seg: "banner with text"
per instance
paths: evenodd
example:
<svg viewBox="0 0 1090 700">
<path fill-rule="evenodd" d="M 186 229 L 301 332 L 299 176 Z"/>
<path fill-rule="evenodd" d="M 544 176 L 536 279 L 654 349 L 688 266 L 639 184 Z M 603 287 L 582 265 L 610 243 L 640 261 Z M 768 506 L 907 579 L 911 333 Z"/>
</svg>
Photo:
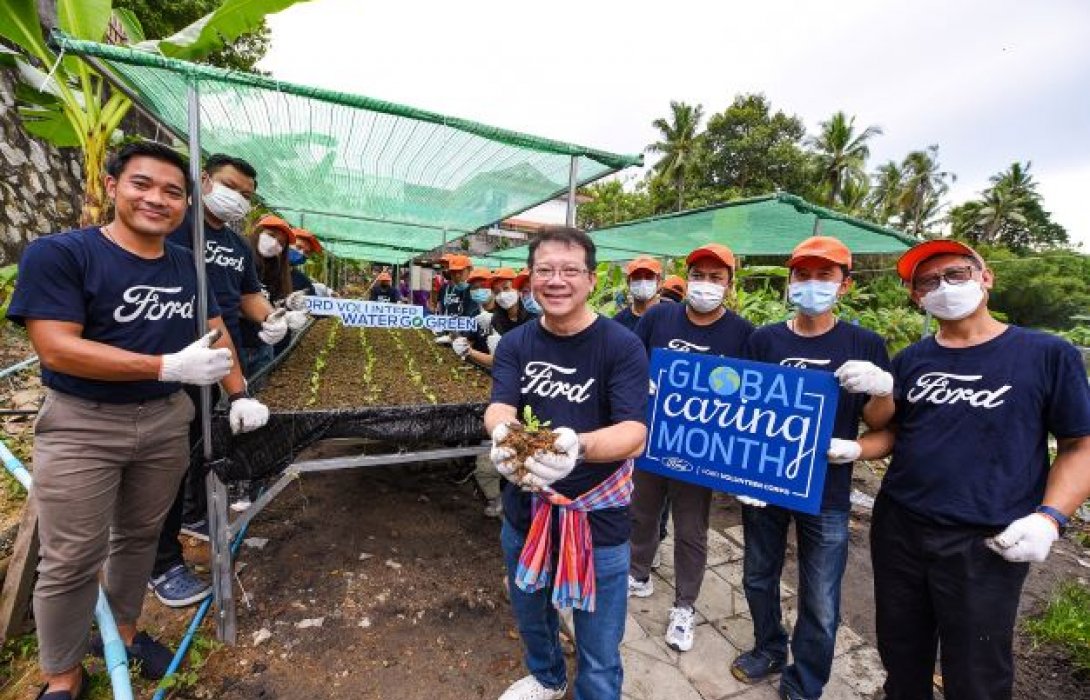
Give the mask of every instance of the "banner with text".
<svg viewBox="0 0 1090 700">
<path fill-rule="evenodd" d="M 425 329 L 435 331 L 469 333 L 477 330 L 477 321 L 470 317 L 431 315 L 427 314 L 424 307 L 420 306 L 328 297 L 306 296 L 307 310 L 313 316 L 337 316 L 346 326 L 400 329 Z"/>
<path fill-rule="evenodd" d="M 832 373 L 654 348 L 651 357 L 651 377 L 656 391 L 649 406 L 647 448 L 635 465 L 650 472 L 726 492 L 748 496 L 770 503 L 813 514 L 820 510 L 826 469 L 826 452 L 831 439 L 839 389 Z"/>
</svg>

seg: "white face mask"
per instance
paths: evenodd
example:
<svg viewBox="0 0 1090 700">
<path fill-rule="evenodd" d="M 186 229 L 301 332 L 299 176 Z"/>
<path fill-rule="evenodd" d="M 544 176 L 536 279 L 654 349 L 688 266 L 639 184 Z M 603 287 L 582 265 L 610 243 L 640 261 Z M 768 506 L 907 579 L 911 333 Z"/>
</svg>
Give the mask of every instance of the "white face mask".
<svg viewBox="0 0 1090 700">
<path fill-rule="evenodd" d="M 654 297 L 658 289 L 657 281 L 653 279 L 651 280 L 634 280 L 629 283 L 629 289 L 633 298 L 638 301 L 646 301 Z"/>
<path fill-rule="evenodd" d="M 513 289 L 509 289 L 500 292 L 495 295 L 495 301 L 498 306 L 505 310 L 512 308 L 518 302 L 518 292 Z"/>
<path fill-rule="evenodd" d="M 961 284 L 954 285 L 942 280 L 938 289 L 932 291 L 921 298 L 921 306 L 938 319 L 951 321 L 965 318 L 972 314 L 980 305 L 984 297 L 984 291 L 980 283 L 974 279 Z"/>
<path fill-rule="evenodd" d="M 204 206 L 215 217 L 228 224 L 235 224 L 245 218 L 251 207 L 250 203 L 238 192 L 217 182 L 213 182 L 212 191 L 203 197 Z"/>
<path fill-rule="evenodd" d="M 691 307 L 698 313 L 709 313 L 722 305 L 726 290 L 724 286 L 711 282 L 695 281 L 688 284 L 686 298 Z"/>
<path fill-rule="evenodd" d="M 279 256 L 283 252 L 283 247 L 275 237 L 262 231 L 259 235 L 257 246 L 259 254 L 264 257 L 271 258 Z"/>
</svg>

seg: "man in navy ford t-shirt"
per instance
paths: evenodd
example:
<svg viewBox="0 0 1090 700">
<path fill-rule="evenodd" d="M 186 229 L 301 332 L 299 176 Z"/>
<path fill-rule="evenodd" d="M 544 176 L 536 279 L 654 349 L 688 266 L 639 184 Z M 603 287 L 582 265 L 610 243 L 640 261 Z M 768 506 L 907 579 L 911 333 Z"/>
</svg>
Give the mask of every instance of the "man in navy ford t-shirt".
<svg viewBox="0 0 1090 700">
<path fill-rule="evenodd" d="M 743 496 L 744 560 L 743 584 L 753 621 L 755 646 L 732 662 L 731 673 L 742 682 L 755 682 L 781 669 L 787 660 L 788 637 L 781 620 L 780 581 L 791 520 L 795 520 L 800 575 L 798 616 L 791 638 L 792 664 L 783 669 L 780 685 L 781 698 L 819 698 L 830 676 L 839 616 L 841 580 L 847 563 L 852 463 L 857 457 L 860 418 L 872 429 L 884 428 L 894 413 L 893 382 L 884 341 L 876 333 L 837 319 L 833 312 L 836 302 L 850 287 L 851 252 L 843 243 L 832 237 L 814 236 L 798 244 L 787 263 L 790 272 L 788 294 L 797 311 L 791 320 L 759 328 L 749 339 L 745 356 L 752 360 L 834 373 L 841 385 L 820 514 L 796 513 Z"/>
<path fill-rule="evenodd" d="M 492 402 L 485 415 L 485 425 L 493 437 L 492 459 L 498 471 L 513 482 L 504 484 L 504 521 L 501 538 L 508 574 L 510 599 L 524 647 L 524 659 L 530 674 L 509 686 L 500 700 L 557 700 L 565 696 L 567 685 L 564 658 L 558 636 L 557 606 L 573 606 L 578 672 L 573 687 L 575 700 L 619 700 L 623 674 L 619 648 L 624 632 L 627 605 L 626 582 L 629 563 L 629 501 L 631 493 L 631 459 L 641 452 L 646 435 L 644 420 L 647 397 L 648 367 L 645 353 L 634 335 L 609 319 L 598 316 L 586 304 L 596 282 L 594 244 L 584 232 L 565 228 L 545 231 L 530 244 L 530 284 L 545 313 L 539 320 L 530 320 L 502 337 L 494 356 Z M 556 436 L 552 450 L 533 454 L 520 466 L 503 442 L 527 406 L 540 421 L 548 421 Z"/>
<path fill-rule="evenodd" d="M 239 224 L 248 213 L 257 185 L 256 170 L 244 160 L 216 153 L 206 161 L 201 184 L 204 204 L 205 260 L 207 275 L 235 348 L 243 347 L 240 316 L 262 327 L 257 334 L 262 343 L 274 345 L 286 336 L 289 327 L 284 312 L 276 313 L 263 293 L 256 271 L 252 248 L 231 226 Z M 191 426 L 190 437 L 193 462 L 177 498 L 165 520 L 149 585 L 160 602 L 171 607 L 184 607 L 199 602 L 211 594 L 211 583 L 196 576 L 185 563 L 179 536 L 180 531 L 207 541 L 208 533 L 205 481 L 206 471 L 202 456 L 200 403 L 195 392 L 189 395 L 199 410 Z M 192 223 L 187 212 L 184 222 L 170 234 L 168 242 L 192 250 Z M 219 396 L 213 392 L 213 405 Z M 242 366 L 242 372 L 248 373 L 248 367 Z"/>
<path fill-rule="evenodd" d="M 708 488 L 673 480 L 637 469 L 634 480 L 632 555 L 628 594 L 640 597 L 652 596 L 653 586 L 650 575 L 654 556 L 660 542 L 660 517 L 668 497 L 675 528 L 674 562 L 676 575 L 675 599 L 665 633 L 666 644 L 677 651 L 689 651 L 693 646 L 694 606 L 702 584 L 707 558 L 707 536 L 712 492 Z M 725 246 L 712 243 L 693 250 L 686 258 L 688 269 L 688 295 L 685 304 L 668 303 L 654 306 L 641 317 L 635 331 L 648 354 L 654 347 L 729 357 L 741 357 L 747 339 L 753 331 L 753 325 L 723 307 L 724 299 L 733 282 L 735 263 L 734 254 Z"/>
<path fill-rule="evenodd" d="M 625 268 L 629 293 L 633 302 L 616 313 L 612 318 L 630 330 L 634 330 L 639 320 L 648 310 L 659 302 L 659 288 L 662 272 L 662 265 L 658 260 L 644 256 L 640 256 L 629 262 Z"/>
<path fill-rule="evenodd" d="M 1029 563 L 1044 561 L 1075 509 L 1090 495 L 1090 392 L 1079 352 L 1069 343 L 1054 336 L 1001 323 L 991 316 L 986 302 L 995 277 L 970 247 L 951 240 L 933 240 L 915 246 L 897 264 L 898 275 L 910 286 L 911 299 L 938 319 L 938 333 L 909 347 L 894 358 L 896 413 L 889 429 L 860 438 L 865 447 L 892 444 L 892 460 L 872 512 L 871 547 L 875 586 L 877 646 L 887 673 L 886 698 L 930 698 L 936 648 L 941 646 L 944 696 L 950 700 L 1011 698 L 1013 681 L 1012 640 L 1020 594 Z M 1049 466 L 1048 434 L 1056 438 L 1058 455 Z"/>
<path fill-rule="evenodd" d="M 209 299 L 209 325 L 215 330 L 195 343 L 197 279 L 191 254 L 163 241 L 182 219 L 189 189 L 185 159 L 164 145 L 140 141 L 123 147 L 109 164 L 104 188 L 114 205 L 115 217 L 109 224 L 38 238 L 25 251 L 7 317 L 25 326 L 42 364 L 42 381 L 49 388 L 36 424 L 33 497 L 39 510 L 40 560 L 34 598 L 41 667 L 48 681 L 39 698 L 65 700 L 85 696 L 89 679 L 82 668 L 100 575 L 130 658 L 140 662 L 144 677 L 161 678 L 171 660 L 172 652 L 136 627 L 155 551 L 156 537 L 188 464 L 188 427 L 195 411 L 181 385 L 210 385 L 222 379 L 226 391 L 240 393 L 245 386 L 215 300 Z M 269 412 L 254 400 L 242 399 L 231 405 L 231 424 L 239 431 L 263 426 Z M 216 331 L 222 335 L 214 349 L 209 347 Z"/>
</svg>

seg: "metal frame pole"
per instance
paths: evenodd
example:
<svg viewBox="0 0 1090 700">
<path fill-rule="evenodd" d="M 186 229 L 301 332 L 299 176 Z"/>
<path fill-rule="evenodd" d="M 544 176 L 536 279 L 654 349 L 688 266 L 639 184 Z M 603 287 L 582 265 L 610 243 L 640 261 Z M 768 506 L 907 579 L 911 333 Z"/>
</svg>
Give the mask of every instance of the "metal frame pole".
<svg viewBox="0 0 1090 700">
<path fill-rule="evenodd" d="M 578 171 L 578 156 L 571 156 L 569 178 L 569 182 L 567 198 L 566 225 L 574 228 L 576 220 L 576 198 Z"/>
<path fill-rule="evenodd" d="M 212 556 L 213 592 L 217 608 L 217 635 L 220 640 L 233 645 L 236 640 L 235 604 L 231 578 L 231 561 L 228 537 L 227 489 L 211 468 L 206 478 L 210 540 Z M 192 230 L 192 246 L 198 281 L 198 336 L 204 336 L 208 328 L 207 274 L 205 264 L 204 210 L 200 185 L 201 179 L 200 104 L 199 86 L 195 77 L 188 81 L 188 139 L 191 178 L 193 182 L 191 201 Z M 204 464 L 211 463 L 213 456 L 211 430 L 211 387 L 202 386 L 200 390 L 202 443 Z"/>
</svg>

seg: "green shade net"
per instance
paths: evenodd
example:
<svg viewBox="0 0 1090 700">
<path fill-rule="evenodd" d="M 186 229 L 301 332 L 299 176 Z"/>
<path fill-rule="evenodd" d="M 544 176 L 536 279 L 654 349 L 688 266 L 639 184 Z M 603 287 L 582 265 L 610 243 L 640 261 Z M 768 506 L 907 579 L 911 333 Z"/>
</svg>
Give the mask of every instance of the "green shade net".
<svg viewBox="0 0 1090 700">
<path fill-rule="evenodd" d="M 447 241 L 487 226 L 560 195 L 568 189 L 573 157 L 579 185 L 588 183 L 627 166 L 642 163 L 642 156 L 624 156 L 528 135 L 366 97 L 281 82 L 271 78 L 184 62 L 133 49 L 87 42 L 54 33 L 53 41 L 61 51 L 95 59 L 133 92 L 141 106 L 181 137 L 188 132 L 187 99 L 189 86 L 195 84 L 200 95 L 201 145 L 204 153 L 226 153 L 250 161 L 258 170 L 258 194 L 264 203 L 293 223 L 312 230 L 335 251 L 389 250 L 388 255 L 429 251 Z"/>
<path fill-rule="evenodd" d="M 918 241 L 906 234 L 811 204 L 794 195 L 780 193 L 772 195 L 740 200 L 710 207 L 628 222 L 590 232 L 598 250 L 598 260 L 605 262 L 627 261 L 640 254 L 662 257 L 680 258 L 699 246 L 713 242 L 727 245 L 735 254 L 745 256 L 788 256 L 796 245 L 812 235 L 833 236 L 845 243 L 854 254 L 899 254 Z M 525 264 L 528 251 L 526 245 L 491 254 L 484 264 L 499 265 Z"/>
</svg>

